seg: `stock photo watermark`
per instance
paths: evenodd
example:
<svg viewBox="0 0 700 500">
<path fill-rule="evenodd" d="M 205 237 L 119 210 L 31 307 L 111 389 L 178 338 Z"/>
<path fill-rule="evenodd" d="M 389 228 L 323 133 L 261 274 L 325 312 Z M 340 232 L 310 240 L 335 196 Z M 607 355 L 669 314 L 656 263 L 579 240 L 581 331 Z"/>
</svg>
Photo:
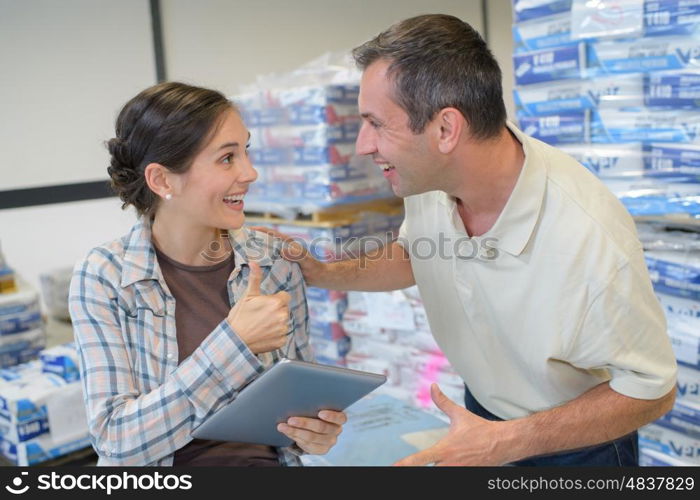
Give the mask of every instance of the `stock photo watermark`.
<svg viewBox="0 0 700 500">
<path fill-rule="evenodd" d="M 258 260 L 266 256 L 276 259 L 283 257 L 291 262 L 301 262 L 309 256 L 322 260 L 358 260 L 360 269 L 364 268 L 371 262 L 383 259 L 399 260 L 450 260 L 457 259 L 461 261 L 477 260 L 484 261 L 494 261 L 500 257 L 497 238 L 471 238 L 464 236 L 456 238 L 441 232 L 434 237 L 422 237 L 411 241 L 401 236 L 394 239 L 391 232 L 383 236 L 373 235 L 347 238 L 321 236 L 310 238 L 295 236 L 288 236 L 281 238 L 270 234 L 273 244 L 258 235 L 248 238 L 241 242 L 237 241 L 233 245 L 242 245 L 239 251 L 245 254 L 249 260 Z M 229 258 L 233 251 L 225 241 L 229 238 L 227 233 L 222 233 L 219 238 L 210 242 L 206 249 L 201 252 L 202 257 L 213 264 L 221 262 Z M 399 253 L 394 243 L 398 243 L 402 249 Z"/>
</svg>

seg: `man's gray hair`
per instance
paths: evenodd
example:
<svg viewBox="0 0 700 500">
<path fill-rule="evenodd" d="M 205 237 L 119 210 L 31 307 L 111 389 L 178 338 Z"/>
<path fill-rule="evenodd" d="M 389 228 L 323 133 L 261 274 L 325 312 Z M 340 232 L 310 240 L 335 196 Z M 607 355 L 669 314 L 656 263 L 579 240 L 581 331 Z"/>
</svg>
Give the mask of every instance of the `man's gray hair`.
<svg viewBox="0 0 700 500">
<path fill-rule="evenodd" d="M 493 55 L 480 35 L 467 23 L 455 17 L 447 15 L 422 15 L 399 22 L 369 41 L 353 50 L 353 56 L 359 68 L 364 70 L 377 60 L 386 60 L 389 64 L 387 75 L 394 80 L 394 100 L 408 113 L 410 130 L 420 134 L 440 110 L 449 107 L 457 108 L 468 122 L 472 136 L 479 139 L 486 139 L 498 135 L 505 125 L 506 115 L 502 92 L 501 71 Z"/>
</svg>

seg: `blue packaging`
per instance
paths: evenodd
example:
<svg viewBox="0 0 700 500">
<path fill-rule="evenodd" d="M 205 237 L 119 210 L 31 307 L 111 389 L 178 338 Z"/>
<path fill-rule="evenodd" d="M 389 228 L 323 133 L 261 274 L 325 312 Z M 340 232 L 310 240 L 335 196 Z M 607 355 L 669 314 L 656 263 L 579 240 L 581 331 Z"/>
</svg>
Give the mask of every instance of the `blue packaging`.
<svg viewBox="0 0 700 500">
<path fill-rule="evenodd" d="M 572 4 L 572 0 L 513 0 L 513 8 L 514 18 L 516 22 L 520 22 L 532 19 L 569 12 Z"/>
<path fill-rule="evenodd" d="M 68 382 L 73 382 L 80 379 L 80 372 L 78 364 L 78 355 L 75 346 L 73 342 L 67 343 L 44 350 L 40 353 L 39 358 L 42 364 L 42 371 L 45 373 L 52 373 L 58 375 Z"/>
<path fill-rule="evenodd" d="M 689 402 L 676 401 L 672 409 L 656 421 L 655 424 L 666 428 L 668 428 L 700 439 L 700 406 Z"/>
<path fill-rule="evenodd" d="M 325 123 L 333 125 L 340 124 L 348 117 L 353 116 L 359 116 L 358 108 L 356 103 L 345 105 L 330 105 L 326 106 L 320 105 L 294 105 L 287 108 L 288 114 L 289 124 L 294 125 L 301 125 L 320 124 Z"/>
<path fill-rule="evenodd" d="M 617 74 L 675 70 L 698 67 L 700 63 L 700 36 L 688 37 L 683 36 L 655 37 L 632 40 L 602 41 L 587 44 L 587 76 L 598 76 L 606 74 Z"/>
<path fill-rule="evenodd" d="M 569 45 L 575 45 L 580 41 L 571 39 L 571 20 L 569 14 L 564 14 L 534 20 L 524 23 L 520 23 L 512 25 L 512 32 L 514 44 L 514 52 L 519 52 L 536 51 L 541 50 Z"/>
<path fill-rule="evenodd" d="M 700 0 L 655 0 L 657 1 L 646 0 L 644 3 L 644 28 L 645 36 L 688 35 L 696 33 L 700 24 Z"/>
<path fill-rule="evenodd" d="M 586 66 L 586 47 L 584 42 L 577 45 L 542 51 L 514 54 L 513 61 L 516 85 L 525 85 L 565 79 L 580 79 Z"/>
<path fill-rule="evenodd" d="M 562 145 L 561 150 L 572 156 L 580 163 L 601 178 L 641 176 L 645 173 L 645 166 L 643 158 L 643 147 L 641 143 L 630 143 L 628 144 L 580 144 Z"/>
<path fill-rule="evenodd" d="M 0 336 L 11 335 L 20 333 L 39 328 L 41 327 L 42 321 L 40 312 L 38 311 L 29 311 L 12 315 L 5 315 L 0 318 Z"/>
<path fill-rule="evenodd" d="M 589 125 L 588 112 L 583 112 L 543 116 L 528 116 L 522 117 L 519 121 L 520 128 L 526 134 L 550 144 L 575 143 L 587 142 L 589 139 Z"/>
<path fill-rule="evenodd" d="M 700 175 L 700 145 L 682 144 L 676 144 L 652 143 L 645 146 L 646 153 L 645 158 L 646 168 L 650 170 L 667 171 L 690 174 Z"/>
<path fill-rule="evenodd" d="M 315 339 L 322 339 L 334 341 L 347 338 L 345 332 L 339 322 L 328 322 L 311 319 L 309 322 L 309 335 Z"/>
<path fill-rule="evenodd" d="M 644 80 L 642 75 L 626 75 L 622 77 L 606 77 L 575 81 L 548 82 L 514 89 L 514 99 L 518 118 L 524 116 L 543 115 L 610 107 L 621 108 L 643 106 Z"/>
<path fill-rule="evenodd" d="M 601 109 L 592 112 L 591 121 L 591 141 L 597 143 L 646 142 L 668 142 L 691 143 L 696 141 L 700 142 L 700 113 L 685 110 L 675 111 L 655 110 L 647 108 L 642 108 L 635 112 Z"/>
<path fill-rule="evenodd" d="M 3 440 L 0 443 L 0 452 L 9 460 L 17 466 L 32 466 L 70 453 L 83 448 L 89 447 L 91 443 L 89 435 L 83 437 L 59 444 L 46 435 L 40 436 L 27 442 L 19 443 Z"/>
<path fill-rule="evenodd" d="M 645 252 L 645 259 L 654 287 L 658 292 L 675 296 L 688 298 L 695 300 L 700 300 L 700 267 L 662 259 L 655 256 L 654 252 Z"/>
<path fill-rule="evenodd" d="M 677 386 L 677 401 L 682 402 L 686 401 L 694 403 L 696 406 L 700 404 L 700 371 L 692 368 L 681 365 L 678 366 Z"/>
<path fill-rule="evenodd" d="M 664 454 L 672 457 L 692 462 L 693 464 L 700 465 L 700 440 L 686 434 L 654 424 L 650 424 L 639 429 L 639 441 L 640 447 L 644 447 Z"/>
<path fill-rule="evenodd" d="M 684 72 L 682 73 L 655 73 L 649 74 L 646 80 L 644 93 L 645 99 L 646 106 L 658 106 L 678 108 L 696 108 L 700 107 L 700 72 Z"/>
</svg>

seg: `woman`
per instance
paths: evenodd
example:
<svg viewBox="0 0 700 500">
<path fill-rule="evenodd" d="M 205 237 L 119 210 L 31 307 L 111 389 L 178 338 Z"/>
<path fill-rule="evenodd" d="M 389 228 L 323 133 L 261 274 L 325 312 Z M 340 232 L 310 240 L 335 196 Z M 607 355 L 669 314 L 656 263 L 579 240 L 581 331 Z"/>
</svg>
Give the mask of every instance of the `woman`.
<svg viewBox="0 0 700 500">
<path fill-rule="evenodd" d="M 294 417 L 277 428 L 296 442 L 292 448 L 276 449 L 261 445 L 192 440 L 191 431 L 236 396 L 239 390 L 280 357 L 311 359 L 307 336 L 307 311 L 302 276 L 297 266 L 279 258 L 279 250 L 267 236 L 244 228 L 243 198 L 257 175 L 247 155 L 248 133 L 235 107 L 221 93 L 178 83 L 163 83 L 144 90 L 125 105 L 116 122 L 116 137 L 107 142 L 112 161 L 108 170 L 112 185 L 126 206 L 133 205 L 141 218 L 128 235 L 93 249 L 75 269 L 70 292 L 70 307 L 80 359 L 91 439 L 101 465 L 298 465 L 300 452 L 323 454 L 333 445 L 347 417 L 341 412 L 322 411 L 317 419 Z"/>
</svg>

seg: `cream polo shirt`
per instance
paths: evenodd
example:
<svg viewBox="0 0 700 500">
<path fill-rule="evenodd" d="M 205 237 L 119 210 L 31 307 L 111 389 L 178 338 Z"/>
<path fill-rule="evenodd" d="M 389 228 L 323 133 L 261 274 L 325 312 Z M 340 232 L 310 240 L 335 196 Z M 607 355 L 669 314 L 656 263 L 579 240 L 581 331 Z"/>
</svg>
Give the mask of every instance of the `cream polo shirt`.
<svg viewBox="0 0 700 500">
<path fill-rule="evenodd" d="M 677 365 L 667 334 L 664 314 L 654 295 L 633 221 L 623 206 L 596 177 L 568 155 L 525 135 L 509 122 L 508 127 L 523 145 L 525 162 L 511 196 L 493 227 L 481 237 L 468 238 L 454 199 L 439 190 L 405 198 L 406 216 L 398 239 L 410 255 L 412 267 L 435 339 L 477 400 L 489 411 L 504 419 L 518 418 L 568 402 L 600 383 L 610 381 L 611 388 L 621 394 L 640 399 L 657 399 L 674 388 Z"/>
</svg>

